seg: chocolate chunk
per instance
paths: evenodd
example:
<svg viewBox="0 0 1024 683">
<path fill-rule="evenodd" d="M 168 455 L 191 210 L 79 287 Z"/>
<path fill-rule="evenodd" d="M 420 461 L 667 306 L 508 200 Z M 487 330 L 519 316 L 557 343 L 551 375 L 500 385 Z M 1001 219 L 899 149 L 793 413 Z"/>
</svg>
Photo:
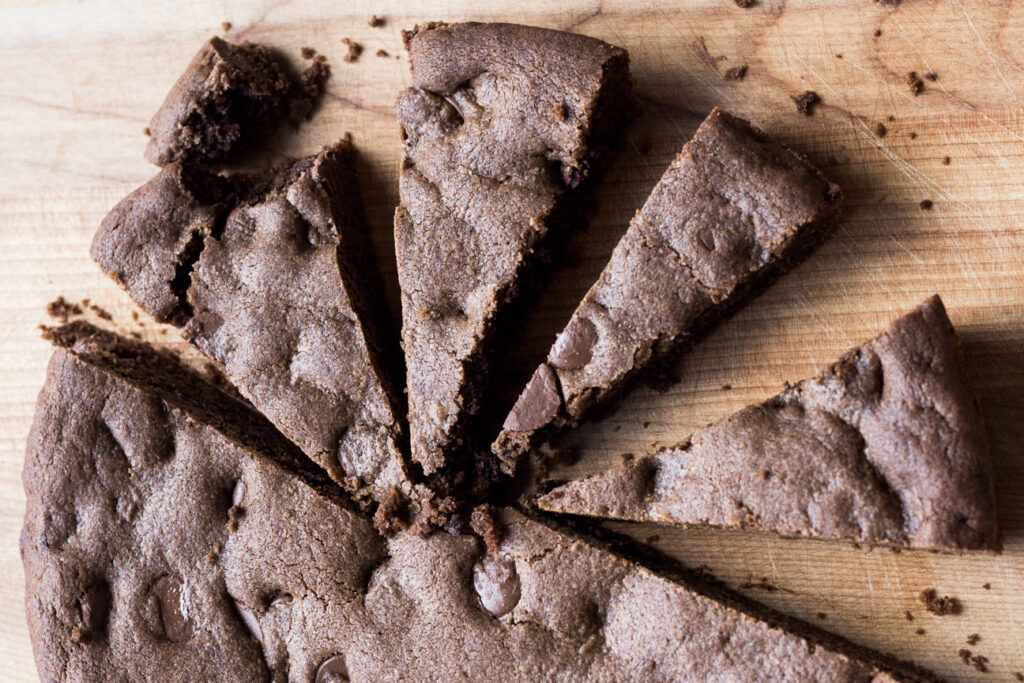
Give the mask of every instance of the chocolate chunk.
<svg viewBox="0 0 1024 683">
<path fill-rule="evenodd" d="M 79 639 L 84 640 L 99 634 L 105 630 L 111 603 L 110 587 L 104 582 L 95 584 L 88 589 L 79 599 L 79 604 L 81 620 L 81 629 L 78 633 Z"/>
<path fill-rule="evenodd" d="M 318 667 L 315 679 L 316 683 L 336 683 L 349 680 L 349 674 L 344 656 L 339 654 L 331 657 L 326 660 Z"/>
<path fill-rule="evenodd" d="M 507 614 L 519 603 L 521 595 L 521 587 L 520 582 L 514 561 L 502 558 L 492 554 L 487 554 L 483 560 L 474 567 L 474 587 L 485 610 L 498 618 Z"/>
<path fill-rule="evenodd" d="M 575 370 L 583 367 L 591 360 L 593 347 L 598 339 L 597 328 L 590 319 L 582 317 L 575 317 L 557 339 L 548 360 L 554 367 L 564 370 Z"/>
<path fill-rule="evenodd" d="M 550 423 L 557 415 L 562 403 L 555 375 L 550 366 L 542 363 L 537 369 L 506 419 L 502 429 L 510 431 L 529 431 L 539 429 Z"/>
<path fill-rule="evenodd" d="M 181 596 L 182 585 L 180 579 L 171 575 L 164 575 L 152 586 L 152 593 L 156 597 L 165 634 L 167 638 L 175 642 L 182 642 L 191 639 L 193 635 L 193 627 L 190 621 L 182 611 Z"/>
</svg>

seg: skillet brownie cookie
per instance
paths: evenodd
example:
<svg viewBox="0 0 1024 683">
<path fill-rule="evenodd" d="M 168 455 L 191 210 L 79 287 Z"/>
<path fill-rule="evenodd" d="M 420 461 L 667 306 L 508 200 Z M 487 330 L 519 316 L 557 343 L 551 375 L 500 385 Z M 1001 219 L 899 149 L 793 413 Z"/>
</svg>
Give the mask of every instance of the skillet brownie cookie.
<svg viewBox="0 0 1024 683">
<path fill-rule="evenodd" d="M 507 24 L 433 24 L 421 26 L 405 35 L 412 69 L 412 87 L 399 95 L 398 116 L 404 135 L 404 156 L 400 173 L 400 204 L 395 215 L 395 241 L 402 298 L 403 344 L 406 354 L 411 456 L 428 476 L 466 457 L 468 424 L 478 410 L 488 354 L 502 310 L 515 295 L 521 277 L 552 226 L 547 223 L 565 193 L 577 188 L 620 129 L 633 97 L 626 51 L 589 37 L 552 30 Z"/>
<path fill-rule="evenodd" d="M 838 218 L 842 193 L 801 155 L 775 142 L 743 120 L 715 108 L 670 165 L 616 247 L 605 269 L 586 295 L 520 395 L 492 449 L 506 471 L 513 472 L 520 459 L 553 433 L 578 423 L 599 406 L 624 390 L 636 376 L 663 363 L 671 352 L 678 354 L 745 302 L 766 288 L 826 236 Z"/>
<path fill-rule="evenodd" d="M 817 377 L 789 387 L 763 404 L 749 407 L 692 435 L 683 443 L 628 462 L 618 468 L 561 486 L 538 499 L 539 507 L 549 511 L 674 525 L 754 528 L 792 536 L 845 539 L 868 544 L 939 550 L 999 550 L 1000 544 L 991 464 L 979 407 L 967 389 L 955 331 L 937 294 L 896 322 L 881 336 L 849 351 Z"/>
<path fill-rule="evenodd" d="M 401 400 L 393 385 L 382 314 L 372 303 L 374 273 L 352 160 L 353 149 L 347 138 L 269 178 L 216 175 L 193 163 L 171 162 L 155 178 L 120 202 L 105 218 L 92 244 L 92 256 L 150 315 L 181 327 L 185 337 L 224 369 L 229 380 L 291 440 L 361 500 L 383 501 L 412 493 L 402 453 Z"/>
<path fill-rule="evenodd" d="M 671 580 L 594 543 L 510 509 L 490 508 L 487 542 L 468 534 L 402 532 L 390 538 L 379 535 L 370 519 L 346 502 L 345 493 L 295 452 L 249 409 L 149 348 L 80 326 L 50 332 L 61 348 L 52 357 L 30 438 L 24 477 L 29 505 L 22 540 L 28 592 L 28 613 L 38 667 L 45 680 L 279 681 L 388 680 L 398 672 L 408 680 L 706 680 L 709 675 L 750 680 L 930 680 L 925 673 L 683 578 Z"/>
</svg>

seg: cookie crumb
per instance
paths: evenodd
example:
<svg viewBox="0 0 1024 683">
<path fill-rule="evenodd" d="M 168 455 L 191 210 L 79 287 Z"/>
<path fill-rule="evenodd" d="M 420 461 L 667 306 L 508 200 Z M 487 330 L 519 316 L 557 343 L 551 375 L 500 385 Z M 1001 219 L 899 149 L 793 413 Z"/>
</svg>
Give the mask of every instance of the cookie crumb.
<svg viewBox="0 0 1024 683">
<path fill-rule="evenodd" d="M 836 53 L 834 56 L 838 59 L 843 59 L 843 54 L 841 53 Z"/>
<path fill-rule="evenodd" d="M 882 32 L 880 28 L 874 29 L 873 36 L 877 38 L 881 36 Z"/>
<path fill-rule="evenodd" d="M 723 77 L 727 80 L 743 80 L 747 73 L 749 65 L 745 64 L 738 67 L 733 67 L 726 70 Z"/>
<path fill-rule="evenodd" d="M 913 615 L 909 610 L 905 610 L 904 615 L 906 620 L 908 621 L 912 621 L 914 620 L 914 616 Z"/>
<path fill-rule="evenodd" d="M 976 670 L 982 673 L 987 673 L 988 671 L 987 666 L 986 666 L 990 659 L 982 655 L 975 655 L 971 657 L 971 662 Z"/>
<path fill-rule="evenodd" d="M 914 632 L 918 635 L 925 635 L 926 632 L 924 628 L 919 628 Z"/>
<path fill-rule="evenodd" d="M 754 6 L 756 0 L 734 0 L 735 4 L 739 7 L 745 9 Z"/>
<path fill-rule="evenodd" d="M 311 59 L 316 56 L 316 51 L 314 48 L 307 46 L 303 46 L 301 49 L 301 56 L 305 59 Z"/>
<path fill-rule="evenodd" d="M 732 389 L 732 386 L 729 384 L 723 384 L 721 388 L 724 391 L 728 391 Z"/>
<path fill-rule="evenodd" d="M 375 54 L 376 57 L 380 57 L 385 58 L 389 56 L 389 55 L 386 50 L 382 49 L 378 49 Z"/>
<path fill-rule="evenodd" d="M 649 427 L 651 423 L 650 421 L 645 421 L 642 423 L 642 427 L 645 429 Z"/>
<path fill-rule="evenodd" d="M 918 136 L 919 135 L 915 132 L 910 132 L 909 135 L 910 139 L 916 139 Z"/>
<path fill-rule="evenodd" d="M 295 93 L 292 97 L 290 112 L 290 118 L 293 123 L 297 124 L 310 118 L 324 90 L 331 73 L 330 66 L 325 56 L 318 54 L 311 48 L 303 48 L 303 56 L 307 56 L 305 51 L 310 50 L 312 54 L 312 63 L 300 74 L 298 82 L 295 87 Z"/>
<path fill-rule="evenodd" d="M 925 79 L 933 82 L 938 80 L 938 74 L 934 72 L 928 71 L 923 76 Z"/>
<path fill-rule="evenodd" d="M 942 164 L 947 166 L 950 165 L 951 161 L 951 157 L 949 156 L 944 156 L 942 160 Z M 986 583 L 983 587 L 987 589 L 991 586 L 987 584 Z"/>
<path fill-rule="evenodd" d="M 818 612 L 817 615 L 818 619 L 824 620 L 827 618 L 827 614 L 824 612 Z"/>
<path fill-rule="evenodd" d="M 565 103 L 561 103 L 552 106 L 550 110 L 551 115 L 559 122 L 563 123 L 568 119 L 571 112 Z"/>
<path fill-rule="evenodd" d="M 877 122 L 874 128 L 874 132 L 878 138 L 885 137 L 888 131 L 885 125 L 880 122 Z"/>
<path fill-rule="evenodd" d="M 987 590 L 991 590 L 991 583 L 986 583 L 982 585 L 983 589 Z M 946 157 L 947 160 L 950 157 Z"/>
<path fill-rule="evenodd" d="M 961 660 L 964 664 L 968 664 L 970 660 L 971 655 L 971 651 L 965 648 L 960 648 L 957 653 Z"/>
<path fill-rule="evenodd" d="M 920 209 L 925 210 L 931 210 L 933 207 L 933 202 L 928 199 L 923 199 L 919 204 Z"/>
<path fill-rule="evenodd" d="M 896 7 L 901 4 L 902 0 L 881 0 L 881 4 L 890 7 Z"/>
<path fill-rule="evenodd" d="M 373 519 L 375 526 L 383 536 L 390 537 L 408 527 L 407 517 L 407 500 L 396 487 L 392 487 L 386 499 L 378 507 Z M 353 482 L 357 487 L 359 482 Z M 355 488 L 347 486 L 345 488 Z"/>
<path fill-rule="evenodd" d="M 369 27 L 378 28 L 385 26 L 386 22 L 386 18 L 375 14 L 371 16 L 368 22 Z"/>
<path fill-rule="evenodd" d="M 48 316 L 62 323 L 67 323 L 72 317 L 80 315 L 83 313 L 81 305 L 67 301 L 63 296 L 58 296 L 58 298 L 48 303 L 46 309 Z"/>
<path fill-rule="evenodd" d="M 222 32 L 226 33 L 231 30 L 232 26 L 232 23 L 228 21 L 222 21 L 221 26 Z"/>
<path fill-rule="evenodd" d="M 349 63 L 357 61 L 363 50 L 363 46 L 360 44 L 346 37 L 342 39 L 342 43 L 347 46 L 348 51 L 344 57 L 344 61 Z"/>
<path fill-rule="evenodd" d="M 765 481 L 769 479 L 771 475 L 770 471 L 766 469 L 762 469 L 759 473 L 759 476 L 761 480 Z"/>
<path fill-rule="evenodd" d="M 646 543 L 651 544 L 655 543 L 659 541 L 660 541 L 660 535 L 656 534 L 650 534 L 646 539 Z"/>
<path fill-rule="evenodd" d="M 493 508 L 488 504 L 482 504 L 473 509 L 470 520 L 471 529 L 482 538 L 489 554 L 496 552 L 502 540 L 503 530 L 494 514 Z"/>
<path fill-rule="evenodd" d="M 142 131 L 145 136 L 150 138 L 152 134 L 150 129 L 147 125 L 147 127 L 144 127 Z"/>
<path fill-rule="evenodd" d="M 746 589 L 759 589 L 768 592 L 775 592 L 781 590 L 781 589 L 770 582 L 767 577 L 761 577 L 758 582 L 754 582 L 749 575 L 747 581 L 741 585 L 741 588 Z"/>
<path fill-rule="evenodd" d="M 961 606 L 959 602 L 955 597 L 945 596 L 939 597 L 935 588 L 929 588 L 922 591 L 919 596 L 919 600 L 924 604 L 927 611 L 933 614 L 941 616 L 956 614 L 961 611 Z"/>
<path fill-rule="evenodd" d="M 1024 681 L 1024 673 L 1017 671 L 1019 672 L 1014 672 L 1014 676 L 1017 681 Z"/>
<path fill-rule="evenodd" d="M 814 91 L 810 90 L 796 96 L 791 96 L 799 112 L 805 116 L 809 116 L 813 115 L 815 107 L 821 102 L 820 96 Z"/>
<path fill-rule="evenodd" d="M 913 95 L 916 96 L 924 90 L 924 82 L 916 71 L 912 71 L 907 74 L 906 81 Z"/>
<path fill-rule="evenodd" d="M 113 320 L 113 316 L 105 309 L 95 304 L 90 304 L 89 309 L 93 311 L 100 319 L 107 321 Z"/>
<path fill-rule="evenodd" d="M 980 636 L 976 633 L 968 635 L 965 642 L 969 645 L 976 645 L 980 640 Z"/>
</svg>

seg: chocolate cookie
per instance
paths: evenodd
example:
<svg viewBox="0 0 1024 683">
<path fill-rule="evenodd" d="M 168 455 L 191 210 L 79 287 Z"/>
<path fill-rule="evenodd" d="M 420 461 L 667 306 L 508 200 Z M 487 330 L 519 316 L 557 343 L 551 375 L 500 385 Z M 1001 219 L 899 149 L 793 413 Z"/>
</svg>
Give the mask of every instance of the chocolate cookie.
<svg viewBox="0 0 1024 683">
<path fill-rule="evenodd" d="M 558 487 L 538 500 L 541 508 L 558 512 L 677 525 L 756 528 L 783 534 L 928 549 L 999 549 L 1000 543 L 989 453 L 978 407 L 965 384 L 956 335 L 939 297 L 934 296 L 913 312 L 893 323 L 885 334 L 850 351 L 816 378 L 802 382 L 760 405 L 749 407 L 696 433 L 684 443 L 629 462 L 618 468 Z"/>
<path fill-rule="evenodd" d="M 181 159 L 208 160 L 224 158 L 238 146 L 267 129 L 288 111 L 289 101 L 294 85 L 277 56 L 265 46 L 251 43 L 233 44 L 215 36 L 200 49 L 149 123 L 150 140 L 145 153 L 148 160 L 160 166 Z"/>
<path fill-rule="evenodd" d="M 563 194 L 579 185 L 597 157 L 617 135 L 632 98 L 627 52 L 585 36 L 515 24 L 428 24 L 405 35 L 412 66 L 413 87 L 400 94 L 397 113 L 404 132 L 405 153 L 400 176 L 400 203 L 395 216 L 395 236 L 403 314 L 403 340 L 406 353 L 412 457 L 429 475 L 457 458 L 465 444 L 467 424 L 478 409 L 479 392 L 486 373 L 487 352 L 500 311 L 515 295 L 519 277 L 549 229 L 547 222 Z"/>
<path fill-rule="evenodd" d="M 635 216 L 597 282 L 591 288 L 518 399 L 492 449 L 506 471 L 513 471 L 519 459 L 553 432 L 579 423 L 596 407 L 623 390 L 643 370 L 686 348 L 753 295 L 765 289 L 777 276 L 819 242 L 836 221 L 841 205 L 840 191 L 802 156 L 771 140 L 744 121 L 715 108 L 666 171 L 641 210 Z"/>
<path fill-rule="evenodd" d="M 216 427 L 203 421 L 214 388 L 142 347 L 79 328 L 54 334 L 66 346 L 52 358 L 30 438 L 24 478 L 29 506 L 22 538 L 29 620 L 39 670 L 45 680 L 175 680 L 276 681 L 387 680 L 399 675 L 410 680 L 703 680 L 709 677 L 820 680 L 928 680 L 927 675 L 902 665 L 688 579 L 671 580 L 581 538 L 510 510 L 492 510 L 492 528 L 500 531 L 488 549 L 475 535 L 402 533 L 389 539 L 379 536 L 369 518 L 347 506 L 339 488 L 288 466 L 289 456 L 258 447 L 259 418 L 221 399 Z"/>
<path fill-rule="evenodd" d="M 149 314 L 183 327 L 183 335 L 219 364 L 245 397 L 333 477 L 361 497 L 384 501 L 396 491 L 407 496 L 411 491 L 401 450 L 400 401 L 390 382 L 379 306 L 374 303 L 372 270 L 358 190 L 351 162 L 352 148 L 346 139 L 268 180 L 226 179 L 181 162 L 170 163 L 151 181 L 118 204 L 105 219 L 92 244 L 92 256 Z"/>
</svg>

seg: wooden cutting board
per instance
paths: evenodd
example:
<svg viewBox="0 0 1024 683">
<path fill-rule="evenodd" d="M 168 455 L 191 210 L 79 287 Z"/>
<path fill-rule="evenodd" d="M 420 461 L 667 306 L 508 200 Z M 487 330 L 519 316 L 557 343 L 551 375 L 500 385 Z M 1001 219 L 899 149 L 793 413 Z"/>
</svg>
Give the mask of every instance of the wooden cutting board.
<svg viewBox="0 0 1024 683">
<path fill-rule="evenodd" d="M 729 0 L 677 3 L 511 0 L 501 3 L 468 2 L 391 3 L 237 0 L 180 2 L 7 0 L 0 9 L 0 374 L 0 643 L 7 681 L 36 678 L 23 609 L 23 577 L 17 547 L 24 504 L 20 475 L 25 441 L 50 350 L 37 336 L 46 304 L 60 294 L 75 302 L 86 297 L 113 315 L 114 324 L 179 349 L 178 333 L 132 317 L 131 302 L 88 260 L 92 233 L 109 207 L 155 172 L 142 158 L 144 125 L 201 42 L 231 21 L 227 36 L 269 42 L 295 57 L 306 44 L 326 54 L 334 68 L 328 95 L 317 118 L 297 131 L 284 130 L 267 144 L 274 159 L 309 152 L 351 130 L 361 152 L 361 178 L 382 267 L 388 278 L 387 304 L 398 314 L 390 220 L 397 200 L 399 134 L 392 107 L 397 93 L 409 80 L 399 31 L 428 19 L 516 21 L 587 33 L 629 49 L 643 110 L 594 190 L 588 212 L 567 244 L 568 261 L 535 298 L 514 365 L 535 363 L 601 268 L 630 217 L 703 116 L 717 104 L 749 119 L 815 160 L 846 191 L 847 207 L 840 229 L 820 250 L 719 329 L 682 361 L 680 384 L 662 393 L 640 388 L 612 415 L 569 436 L 581 459 L 556 476 L 577 476 L 612 464 L 620 454 L 679 441 L 696 427 L 777 392 L 784 381 L 807 377 L 849 347 L 874 335 L 933 292 L 941 293 L 962 336 L 971 384 L 981 401 L 993 450 L 1005 550 L 1002 555 L 902 553 L 736 532 L 682 531 L 614 525 L 693 565 L 702 565 L 746 594 L 854 640 L 918 662 L 953 680 L 1009 680 L 1024 667 L 1024 105 L 1024 2 L 908 0 L 896 7 L 868 0 L 761 1 L 745 11 Z M 938 618 L 925 613 L 916 596 L 928 586 L 960 599 L 962 614 Z M 817 91 L 823 102 L 810 118 L 799 114 L 790 97 L 806 90 Z M 962 646 L 988 658 L 987 676 L 959 661 Z M 938 74 L 915 96 L 905 79 L 910 72 Z M 365 46 L 357 62 L 344 62 L 346 36 Z M 749 65 L 744 80 L 726 80 L 726 68 Z M 372 13 L 387 17 L 384 28 L 368 26 Z"/>
</svg>

